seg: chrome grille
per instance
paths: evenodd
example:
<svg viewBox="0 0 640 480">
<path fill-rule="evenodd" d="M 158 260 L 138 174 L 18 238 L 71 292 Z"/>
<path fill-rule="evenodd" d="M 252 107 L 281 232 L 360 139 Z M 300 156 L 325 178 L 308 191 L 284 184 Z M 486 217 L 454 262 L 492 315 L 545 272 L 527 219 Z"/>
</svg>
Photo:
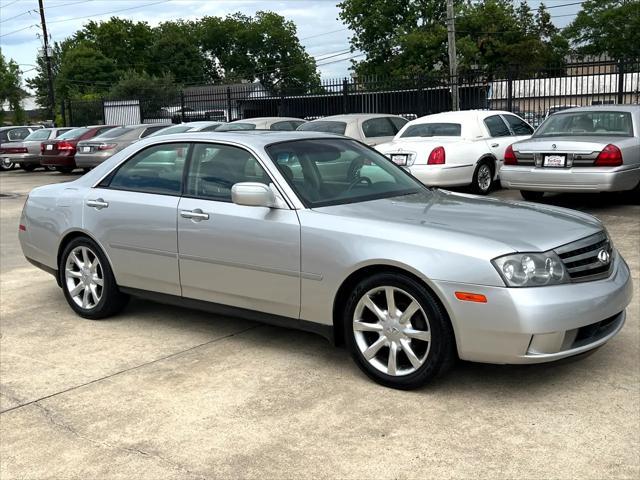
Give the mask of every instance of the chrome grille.
<svg viewBox="0 0 640 480">
<path fill-rule="evenodd" d="M 613 249 L 610 240 L 605 232 L 599 232 L 599 233 L 557 248 L 554 250 L 558 255 L 563 263 L 571 279 L 575 282 L 590 281 L 605 278 L 609 275 L 613 259 Z M 604 251 L 608 254 L 609 262 L 604 262 L 599 258 L 599 254 Z"/>
</svg>

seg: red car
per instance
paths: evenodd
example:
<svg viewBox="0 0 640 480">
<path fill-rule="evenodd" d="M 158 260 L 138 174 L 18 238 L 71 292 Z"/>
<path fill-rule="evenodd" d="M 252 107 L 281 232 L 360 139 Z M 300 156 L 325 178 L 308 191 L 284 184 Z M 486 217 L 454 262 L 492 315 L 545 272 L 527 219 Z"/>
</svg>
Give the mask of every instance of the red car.
<svg viewBox="0 0 640 480">
<path fill-rule="evenodd" d="M 58 171 L 62 173 L 69 173 L 77 168 L 75 161 L 76 147 L 79 141 L 90 139 L 103 133 L 117 126 L 115 125 L 97 125 L 91 126 L 75 128 L 52 140 L 42 142 L 40 149 L 41 157 L 41 165 L 47 167 L 53 167 Z"/>
</svg>

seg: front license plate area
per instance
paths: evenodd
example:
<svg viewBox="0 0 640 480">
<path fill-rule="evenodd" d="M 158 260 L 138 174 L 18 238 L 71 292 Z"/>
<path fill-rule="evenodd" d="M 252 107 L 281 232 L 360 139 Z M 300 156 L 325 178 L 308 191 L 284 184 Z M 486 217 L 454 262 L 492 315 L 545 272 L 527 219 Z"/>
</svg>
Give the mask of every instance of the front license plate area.
<svg viewBox="0 0 640 480">
<path fill-rule="evenodd" d="M 566 155 L 545 155 L 543 159 L 543 166 L 545 167 L 562 168 L 566 166 Z"/>
<path fill-rule="evenodd" d="M 391 157 L 392 162 L 400 166 L 405 166 L 407 163 L 407 159 L 408 155 L 404 154 L 392 154 Z"/>
</svg>

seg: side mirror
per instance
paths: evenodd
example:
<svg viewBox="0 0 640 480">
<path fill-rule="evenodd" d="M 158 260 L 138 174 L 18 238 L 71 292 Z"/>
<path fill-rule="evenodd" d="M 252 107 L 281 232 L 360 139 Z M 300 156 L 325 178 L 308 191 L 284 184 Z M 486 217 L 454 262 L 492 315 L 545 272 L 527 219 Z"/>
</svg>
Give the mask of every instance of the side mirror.
<svg viewBox="0 0 640 480">
<path fill-rule="evenodd" d="M 267 185 L 261 183 L 249 182 L 241 182 L 233 185 L 231 191 L 232 202 L 238 205 L 266 207 L 270 208 L 275 207 L 277 203 L 275 194 L 273 192 Z"/>
</svg>

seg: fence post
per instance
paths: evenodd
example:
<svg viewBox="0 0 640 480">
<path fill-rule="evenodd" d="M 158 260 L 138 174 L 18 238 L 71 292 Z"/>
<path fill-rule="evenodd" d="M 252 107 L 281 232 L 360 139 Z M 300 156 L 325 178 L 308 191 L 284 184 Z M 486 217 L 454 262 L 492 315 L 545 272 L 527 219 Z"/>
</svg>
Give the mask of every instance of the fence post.
<svg viewBox="0 0 640 480">
<path fill-rule="evenodd" d="M 69 125 L 67 126 L 73 126 L 73 114 L 72 103 L 70 99 L 67 100 L 68 104 L 69 120 Z"/>
<path fill-rule="evenodd" d="M 347 78 L 345 77 L 343 80 L 343 113 L 348 113 L 348 89 L 349 87 Z"/>
<path fill-rule="evenodd" d="M 506 110 L 508 111 L 512 111 L 513 107 L 513 77 L 511 68 L 507 68 L 507 106 Z"/>
<path fill-rule="evenodd" d="M 624 104 L 624 79 L 625 69 L 624 60 L 620 59 L 618 62 L 618 77 L 617 100 L 617 104 Z"/>
<path fill-rule="evenodd" d="M 232 101 L 231 98 L 231 91 L 230 87 L 227 87 L 226 92 L 227 112 L 227 122 L 231 122 L 232 117 L 231 116 Z"/>
<path fill-rule="evenodd" d="M 420 76 L 418 82 L 418 94 L 419 96 L 418 117 L 421 117 L 427 114 L 426 112 L 427 110 L 425 94 L 424 89 L 424 77 Z"/>
<path fill-rule="evenodd" d="M 184 123 L 185 121 L 185 105 L 184 92 L 182 89 L 180 92 L 181 116 L 181 122 Z"/>
<path fill-rule="evenodd" d="M 67 125 L 66 118 L 66 114 L 65 101 L 63 98 L 61 101 L 60 107 L 61 107 L 60 111 L 62 120 L 62 125 L 60 126 L 66 127 Z M 55 125 L 55 118 L 54 120 L 54 127 Z"/>
</svg>

